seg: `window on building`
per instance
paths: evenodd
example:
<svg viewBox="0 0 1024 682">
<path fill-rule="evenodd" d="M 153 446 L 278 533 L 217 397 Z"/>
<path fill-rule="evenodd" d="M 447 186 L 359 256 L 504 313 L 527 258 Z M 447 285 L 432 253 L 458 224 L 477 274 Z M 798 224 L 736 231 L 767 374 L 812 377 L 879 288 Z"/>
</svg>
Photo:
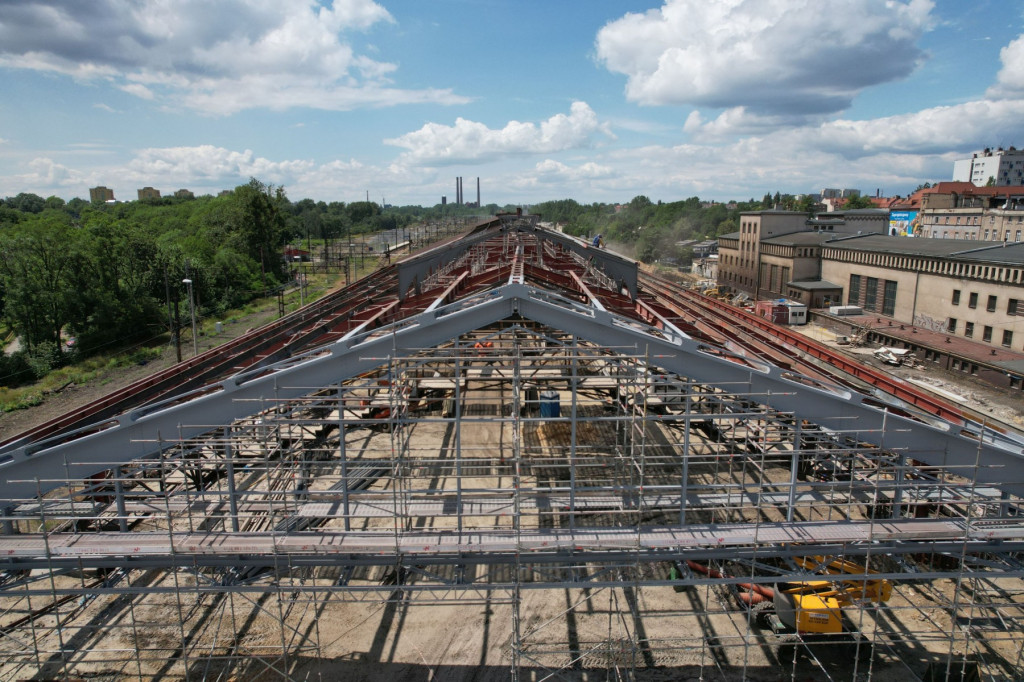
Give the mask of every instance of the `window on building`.
<svg viewBox="0 0 1024 682">
<path fill-rule="evenodd" d="M 964 335 L 969 338 L 973 338 L 974 328 L 974 322 L 966 322 L 965 324 Z"/>
<path fill-rule="evenodd" d="M 897 282 L 895 281 L 886 280 L 884 286 L 882 313 L 889 316 L 894 316 L 897 287 Z"/>
<path fill-rule="evenodd" d="M 1016 234 L 1015 241 L 1020 243 L 1022 235 L 1022 231 L 1023 230 L 1020 229 L 1016 230 Z"/>
<path fill-rule="evenodd" d="M 952 293 L 952 305 L 959 305 L 960 302 L 961 292 L 960 290 L 954 289 Z"/>
<path fill-rule="evenodd" d="M 849 290 L 848 295 L 848 305 L 858 305 L 860 300 L 860 293 L 861 279 L 860 275 L 855 274 L 850 276 Z"/>
<path fill-rule="evenodd" d="M 1013 332 L 1010 330 L 1004 330 L 1002 336 L 1002 346 L 1009 348 L 1013 345 L 1012 344 Z"/>
<path fill-rule="evenodd" d="M 956 330 L 958 322 L 957 318 L 948 318 L 947 323 L 947 331 L 950 333 L 956 333 Z"/>
<path fill-rule="evenodd" d="M 986 310 L 989 312 L 995 312 L 997 304 L 997 296 L 993 295 L 989 295 L 988 297 Z"/>
<path fill-rule="evenodd" d="M 1008 300 L 1007 307 L 1007 311 L 1006 311 L 1008 315 L 1017 315 L 1018 307 L 1018 299 L 1012 299 L 1012 298 Z"/>
<path fill-rule="evenodd" d="M 978 300 L 978 293 L 971 293 L 969 296 L 969 308 L 973 309 L 977 308 Z"/>
<path fill-rule="evenodd" d="M 991 326 L 986 325 L 983 329 L 983 342 L 991 342 L 993 329 Z"/>
<path fill-rule="evenodd" d="M 990 232 L 987 228 L 984 232 L 983 240 L 988 241 Z"/>
<path fill-rule="evenodd" d="M 864 306 L 865 310 L 876 311 L 878 287 L 878 279 L 870 277 L 866 279 L 866 284 L 864 302 Z"/>
</svg>

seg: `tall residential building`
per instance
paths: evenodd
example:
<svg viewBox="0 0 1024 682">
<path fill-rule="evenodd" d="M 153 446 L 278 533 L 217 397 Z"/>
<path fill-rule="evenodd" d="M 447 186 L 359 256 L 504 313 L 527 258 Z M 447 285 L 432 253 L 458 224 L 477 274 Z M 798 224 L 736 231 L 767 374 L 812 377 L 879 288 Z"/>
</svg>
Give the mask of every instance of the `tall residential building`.
<svg viewBox="0 0 1024 682">
<path fill-rule="evenodd" d="M 988 148 L 974 154 L 970 158 L 954 161 L 953 181 L 962 182 L 970 182 L 979 187 L 986 186 L 990 181 L 995 185 L 1024 185 L 1024 150 L 1017 150 L 1013 145 L 1005 150 L 1001 146 L 995 150 Z"/>
<path fill-rule="evenodd" d="M 137 191 L 139 200 L 150 199 L 157 199 L 161 197 L 160 191 L 150 186 L 145 186 L 147 187 L 142 188 Z"/>
<path fill-rule="evenodd" d="M 94 203 L 103 203 L 107 201 L 114 201 L 114 195 L 113 190 L 104 186 L 98 186 L 89 189 L 90 197 L 90 201 Z"/>
</svg>

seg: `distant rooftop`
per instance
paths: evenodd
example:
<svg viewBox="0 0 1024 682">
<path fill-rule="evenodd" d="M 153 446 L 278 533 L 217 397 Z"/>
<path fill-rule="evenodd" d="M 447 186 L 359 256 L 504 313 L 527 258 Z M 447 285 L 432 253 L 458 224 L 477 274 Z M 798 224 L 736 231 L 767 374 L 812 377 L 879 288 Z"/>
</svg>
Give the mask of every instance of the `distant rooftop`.
<svg viewBox="0 0 1024 682">
<path fill-rule="evenodd" d="M 832 235 L 835 239 L 826 245 L 832 247 L 863 251 L 897 253 L 903 255 L 964 258 L 967 253 L 979 253 L 993 250 L 1010 251 L 1022 262 L 1024 262 L 1024 245 L 1018 243 L 1003 247 L 1001 242 L 988 242 L 976 240 L 956 239 L 939 239 L 891 236 L 875 234 L 848 236 Z M 991 258 L 973 258 L 977 260 L 991 260 Z"/>
</svg>

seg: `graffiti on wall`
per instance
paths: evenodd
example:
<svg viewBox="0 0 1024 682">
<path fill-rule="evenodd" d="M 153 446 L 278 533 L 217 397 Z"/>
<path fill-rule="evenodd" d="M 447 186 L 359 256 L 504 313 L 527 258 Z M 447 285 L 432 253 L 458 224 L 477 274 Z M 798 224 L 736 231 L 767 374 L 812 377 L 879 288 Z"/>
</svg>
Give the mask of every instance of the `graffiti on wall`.
<svg viewBox="0 0 1024 682">
<path fill-rule="evenodd" d="M 914 316 L 913 324 L 918 327 L 932 331 L 942 333 L 946 333 L 947 331 L 946 320 L 937 320 L 928 315 L 919 313 Z"/>
</svg>

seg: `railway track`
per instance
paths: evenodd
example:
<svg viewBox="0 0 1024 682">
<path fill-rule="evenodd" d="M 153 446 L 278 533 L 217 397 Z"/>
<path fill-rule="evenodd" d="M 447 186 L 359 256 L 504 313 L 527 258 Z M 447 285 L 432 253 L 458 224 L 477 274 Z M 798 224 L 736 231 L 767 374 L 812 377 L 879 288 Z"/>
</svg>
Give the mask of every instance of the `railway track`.
<svg viewBox="0 0 1024 682">
<path fill-rule="evenodd" d="M 0 442 L 0 448 L 47 439 L 74 431 L 117 415 L 129 409 L 164 400 L 244 370 L 256 368 L 328 340 L 365 322 L 380 310 L 386 302 L 381 300 L 380 294 L 394 288 L 395 273 L 393 268 L 376 271 L 349 286 L 334 292 L 286 316 L 182 362 L 155 373 L 73 411 L 43 423 L 27 431 Z"/>
<path fill-rule="evenodd" d="M 416 313 L 441 299 L 447 302 L 457 289 L 464 292 L 489 287 L 509 276 L 510 263 L 503 262 L 499 247 L 484 270 L 472 274 L 462 266 L 452 268 L 449 279 L 428 291 L 417 292 L 399 303 L 397 266 L 392 263 L 284 317 L 176 365 L 160 371 L 74 411 L 0 442 L 0 449 L 50 439 L 88 428 L 101 428 L 104 421 L 126 411 L 174 398 L 242 371 L 256 369 L 333 340 L 360 327 L 373 328 Z M 610 309 L 661 327 L 665 321 L 700 339 L 758 357 L 814 380 L 836 384 L 862 392 L 875 390 L 894 397 L 911 406 L 959 426 L 974 430 L 989 419 L 974 415 L 911 384 L 850 359 L 842 353 L 746 311 L 686 289 L 674 283 L 641 270 L 639 296 L 632 301 L 620 291 L 601 290 L 600 299 Z M 579 262 L 575 269 L 566 260 L 548 253 L 543 269 L 528 264 L 523 274 L 558 288 L 579 289 L 571 274 L 585 275 L 587 265 Z M 444 247 L 460 237 L 437 242 L 434 247 Z M 486 221 L 471 229 L 477 230 L 490 225 Z M 583 297 L 595 295 L 583 287 Z"/>
<path fill-rule="evenodd" d="M 773 364 L 863 392 L 865 386 L 881 391 L 921 410 L 962 427 L 968 427 L 992 421 L 990 417 L 971 413 L 898 378 L 861 363 L 800 333 L 773 323 L 745 310 L 681 287 L 677 284 L 647 273 L 641 273 L 641 281 L 661 304 L 678 310 L 681 315 L 700 328 L 733 341 L 751 351 L 763 353 Z"/>
</svg>

